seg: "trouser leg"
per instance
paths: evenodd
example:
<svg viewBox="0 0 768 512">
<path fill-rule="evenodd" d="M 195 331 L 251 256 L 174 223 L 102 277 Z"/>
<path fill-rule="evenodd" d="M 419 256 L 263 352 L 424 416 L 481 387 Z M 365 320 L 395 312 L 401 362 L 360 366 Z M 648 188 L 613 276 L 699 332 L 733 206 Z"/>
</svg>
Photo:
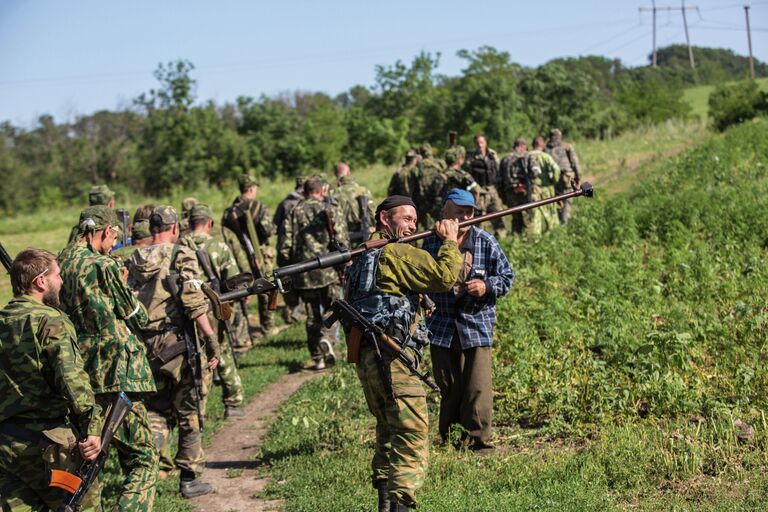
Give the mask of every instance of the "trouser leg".
<svg viewBox="0 0 768 512">
<path fill-rule="evenodd" d="M 430 350 L 435 381 L 441 391 L 441 395 L 438 428 L 440 434 L 444 441 L 448 439 L 451 425 L 455 424 L 460 422 L 460 410 L 463 391 L 462 387 L 461 356 L 460 343 L 458 353 L 453 349 L 454 343 L 452 339 L 451 347 L 447 348 L 431 344 Z"/>
<path fill-rule="evenodd" d="M 477 444 L 490 445 L 492 434 L 493 397 L 492 386 L 492 360 L 490 347 L 476 347 L 462 350 L 463 368 L 462 374 L 463 390 L 460 407 L 461 415 L 461 424 L 468 433 L 471 440 Z"/>
</svg>

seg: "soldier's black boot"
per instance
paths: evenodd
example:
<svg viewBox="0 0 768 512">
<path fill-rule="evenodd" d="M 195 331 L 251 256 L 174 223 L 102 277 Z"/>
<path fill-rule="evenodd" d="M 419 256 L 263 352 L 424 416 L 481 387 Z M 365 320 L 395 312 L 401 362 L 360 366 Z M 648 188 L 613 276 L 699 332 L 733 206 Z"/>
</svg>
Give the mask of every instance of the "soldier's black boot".
<svg viewBox="0 0 768 512">
<path fill-rule="evenodd" d="M 404 504 L 398 502 L 392 499 L 391 503 L 390 512 L 409 512 L 414 509 Z"/>
<path fill-rule="evenodd" d="M 182 478 L 180 482 L 180 492 L 184 498 L 190 499 L 208 494 L 214 491 L 214 487 L 210 484 L 201 481 L 195 478 L 193 473 L 191 478 L 187 471 L 182 471 Z"/>
<path fill-rule="evenodd" d="M 377 489 L 378 497 L 378 512 L 390 512 L 391 506 L 389 496 L 387 489 L 387 480 L 378 480 L 375 484 L 375 488 Z"/>
</svg>

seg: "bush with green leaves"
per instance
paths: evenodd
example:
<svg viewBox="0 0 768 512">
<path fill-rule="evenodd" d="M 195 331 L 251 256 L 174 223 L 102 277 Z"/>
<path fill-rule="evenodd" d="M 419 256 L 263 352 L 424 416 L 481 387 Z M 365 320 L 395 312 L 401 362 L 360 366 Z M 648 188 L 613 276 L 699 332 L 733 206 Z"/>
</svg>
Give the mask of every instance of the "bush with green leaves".
<svg viewBox="0 0 768 512">
<path fill-rule="evenodd" d="M 722 131 L 732 125 L 751 119 L 768 111 L 768 94 L 760 90 L 757 84 L 753 81 L 746 80 L 736 83 L 719 85 L 711 94 L 709 98 L 709 112 L 715 126 L 718 130 Z"/>
</svg>

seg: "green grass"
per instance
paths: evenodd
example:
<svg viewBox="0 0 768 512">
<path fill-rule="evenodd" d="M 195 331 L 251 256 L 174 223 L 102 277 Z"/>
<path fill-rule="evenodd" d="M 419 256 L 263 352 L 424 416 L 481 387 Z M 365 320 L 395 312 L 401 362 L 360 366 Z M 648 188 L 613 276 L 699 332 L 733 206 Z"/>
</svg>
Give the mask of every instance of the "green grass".
<svg viewBox="0 0 768 512">
<path fill-rule="evenodd" d="M 709 113 L 709 108 L 708 104 L 709 96 L 716 86 L 712 85 L 705 85 L 688 88 L 684 90 L 684 100 L 688 102 L 692 108 L 692 114 L 700 119 L 704 120 L 708 119 Z M 768 91 L 768 78 L 759 78 L 755 80 L 763 91 Z"/>
<path fill-rule="evenodd" d="M 261 392 L 271 383 L 288 373 L 299 370 L 307 357 L 303 325 L 295 325 L 275 336 L 267 338 L 239 358 L 240 372 L 246 401 L 250 400 L 254 395 Z M 178 493 L 179 480 L 177 476 L 159 482 L 154 511 L 160 512 L 191 511 L 194 507 Z M 220 386 L 213 386 L 207 399 L 206 418 L 206 426 L 203 435 L 203 441 L 206 445 L 224 423 L 224 410 Z M 108 466 L 103 499 L 106 505 L 104 510 L 109 510 L 117 495 L 121 478 L 114 453 Z"/>
</svg>

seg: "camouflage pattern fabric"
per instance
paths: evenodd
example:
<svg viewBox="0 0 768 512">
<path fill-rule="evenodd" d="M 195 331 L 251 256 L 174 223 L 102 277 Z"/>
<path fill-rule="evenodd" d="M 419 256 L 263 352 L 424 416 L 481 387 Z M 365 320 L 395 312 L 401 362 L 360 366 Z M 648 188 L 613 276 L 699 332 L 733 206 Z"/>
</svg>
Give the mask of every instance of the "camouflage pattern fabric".
<svg viewBox="0 0 768 512">
<path fill-rule="evenodd" d="M 126 392 L 154 392 L 155 388 L 144 345 L 137 338 L 134 332 L 139 332 L 148 320 L 147 313 L 143 306 L 135 297 L 122 278 L 120 266 L 116 261 L 93 250 L 86 242 L 81 240 L 65 249 L 59 257 L 63 282 L 60 295 L 63 308 L 73 323 L 78 334 L 78 344 L 95 393 Z"/>
<path fill-rule="evenodd" d="M 387 481 L 387 490 L 399 502 L 409 506 L 416 506 L 415 491 L 423 485 L 429 456 L 428 417 L 426 394 L 421 383 L 400 361 L 387 357 L 385 361 L 385 368 L 392 385 L 394 400 L 390 397 L 382 384 L 374 350 L 369 347 L 362 347 L 357 370 L 369 410 L 376 419 L 376 436 L 374 452 L 371 464 L 373 487 L 380 481 Z M 408 355 L 415 360 L 419 360 L 415 352 L 409 348 Z"/>
<path fill-rule="evenodd" d="M 67 414 L 71 414 L 80 432 L 90 435 L 100 435 L 102 427 L 102 409 L 96 402 L 77 344 L 74 327 L 64 313 L 30 296 L 24 295 L 13 299 L 0 312 L 0 359 L 6 362 L 0 369 L 0 424 L 11 424 L 36 432 L 45 432 L 46 448 L 42 454 L 39 444 L 0 433 L 0 502 L 3 510 L 22 511 L 56 509 L 67 495 L 64 491 L 48 487 L 48 468 L 74 470 L 80 461 L 69 456 L 76 438 L 74 433 L 64 426 Z M 98 488 L 89 493 L 84 510 L 100 510 Z"/>
<path fill-rule="evenodd" d="M 504 200 L 509 208 L 529 203 L 527 185 L 529 181 L 531 186 L 531 202 L 541 198 L 541 189 L 536 183 L 542 173 L 537 159 L 528 152 L 513 151 L 505 156 L 502 160 L 500 169 Z M 533 234 L 541 231 L 537 226 L 536 210 L 529 210 L 525 212 L 516 213 L 511 216 L 511 232 L 518 234 L 524 233 Z"/>
<path fill-rule="evenodd" d="M 156 379 L 158 391 L 148 401 L 148 416 L 152 430 L 154 446 L 160 455 L 160 469 L 167 470 L 176 468 L 193 471 L 197 474 L 202 472 L 204 464 L 204 454 L 194 391 L 194 383 L 190 369 L 185 363 L 181 366 L 179 380 L 161 373 Z M 170 460 L 171 433 L 177 425 L 179 430 L 178 449 L 174 459 Z"/>
<path fill-rule="evenodd" d="M 405 165 L 396 171 L 391 178 L 387 190 L 387 196 L 396 195 L 401 195 L 411 197 L 412 194 L 409 177 L 414 165 Z"/>
<path fill-rule="evenodd" d="M 300 298 L 304 302 L 307 317 L 306 324 L 307 345 L 311 358 L 316 361 L 323 358 L 323 354 L 320 348 L 320 340 L 325 339 L 334 346 L 337 342 L 336 328 L 328 328 L 324 326 L 323 319 L 327 311 L 329 310 L 334 299 L 339 298 L 341 294 L 339 285 L 335 284 L 326 287 L 315 289 L 303 289 L 298 291 Z"/>
<path fill-rule="evenodd" d="M 117 451 L 118 460 L 125 476 L 121 486 L 121 490 L 115 510 L 122 512 L 143 511 L 152 511 L 156 492 L 158 465 L 158 454 L 155 448 L 147 409 L 143 401 L 138 400 L 132 395 L 133 406 L 113 438 L 110 448 Z M 115 400 L 115 394 L 97 394 L 97 401 L 105 411 Z"/>
<path fill-rule="evenodd" d="M 216 319 L 210 309 L 208 315 L 211 325 L 215 327 L 221 351 L 219 364 L 217 368 L 222 387 L 224 405 L 240 407 L 244 399 L 244 394 L 240 377 L 235 364 L 232 344 L 224 322 Z M 180 241 L 180 245 L 188 247 L 194 251 L 202 248 L 208 254 L 212 270 L 221 283 L 240 273 L 232 253 L 227 244 L 214 238 L 209 234 L 198 232 L 191 232 Z M 200 264 L 200 272 L 199 279 L 204 282 L 211 282 Z"/>
<path fill-rule="evenodd" d="M 346 222 L 347 230 L 347 234 L 357 233 L 362 232 L 363 226 L 361 213 L 367 216 L 368 220 L 369 231 L 365 237 L 367 239 L 373 231 L 373 227 L 375 226 L 373 210 L 371 206 L 372 196 L 369 190 L 359 185 L 348 176 L 341 176 L 337 187 L 331 190 L 330 196 L 337 204 L 341 213 L 340 221 Z M 360 195 L 366 197 L 366 205 L 365 212 L 361 212 L 357 199 Z"/>
<path fill-rule="evenodd" d="M 300 192 L 295 191 L 287 195 L 279 204 L 275 211 L 272 221 L 273 224 L 276 228 L 277 244 L 278 248 L 283 242 L 285 235 L 284 224 L 285 220 L 295 206 L 303 198 Z M 278 266 L 282 266 L 286 264 L 278 259 L 277 264 Z"/>
<path fill-rule="evenodd" d="M 128 414 L 116 435 L 113 443 L 123 470 L 126 474 L 117 506 L 120 511 L 150 511 L 154 500 L 158 463 L 158 458 L 153 446 L 150 428 L 141 394 L 155 391 L 154 381 L 144 345 L 133 333 L 146 324 L 147 315 L 143 305 L 138 301 L 122 279 L 119 265 L 114 259 L 97 253 L 83 240 L 63 250 L 60 261 L 63 284 L 60 294 L 63 308 L 67 311 L 78 333 L 78 344 L 98 402 L 104 410 L 114 401 L 114 393 L 121 390 L 128 394 L 134 405 L 132 412 Z"/>
<path fill-rule="evenodd" d="M 283 245 L 277 248 L 281 260 L 293 263 L 303 261 L 329 252 L 330 237 L 328 231 L 326 210 L 330 211 L 331 219 L 341 219 L 341 213 L 336 205 L 327 203 L 314 197 L 310 197 L 300 201 L 294 208 L 284 224 L 286 235 Z M 336 270 L 332 268 L 315 270 L 294 276 L 292 280 L 292 288 L 299 290 L 320 289 L 339 282 L 339 277 Z M 341 243 L 347 245 L 348 241 L 346 226 L 345 222 L 335 222 L 332 227 L 335 232 L 337 240 Z"/>
<path fill-rule="evenodd" d="M 499 184 L 499 158 L 497 152 L 488 147 L 485 154 L 476 149 L 467 152 L 463 167 L 473 178 L 478 184 L 478 193 L 476 199 L 478 208 L 485 213 L 492 213 L 504 209 L 504 205 L 497 188 Z M 505 236 L 506 230 L 503 218 L 490 221 L 497 238 Z"/>
<path fill-rule="evenodd" d="M 560 179 L 560 170 L 558 165 L 550 155 L 540 150 L 536 150 L 529 152 L 533 157 L 537 159 L 541 173 L 537 183 L 540 188 L 539 199 L 544 199 L 552 197 L 556 194 L 555 188 Z M 537 222 L 539 225 L 535 227 L 541 232 L 545 232 L 549 230 L 554 229 L 560 224 L 558 217 L 558 211 L 555 203 L 538 208 L 534 211 L 534 215 L 538 217 Z"/>
<path fill-rule="evenodd" d="M 372 461 L 372 482 L 375 488 L 380 480 L 385 480 L 391 497 L 408 506 L 416 506 L 415 492 L 423 483 L 428 462 L 428 418 L 425 392 L 419 379 L 411 374 L 399 361 L 384 357 L 384 365 L 391 381 L 394 398 L 388 395 L 377 366 L 375 352 L 372 347 L 362 346 L 357 370 L 369 409 L 376 419 L 376 439 L 374 455 Z M 458 278 L 462 263 L 462 257 L 455 241 L 443 243 L 435 259 L 426 251 L 407 244 L 398 243 L 386 245 L 380 252 L 376 283 L 381 292 L 396 295 L 402 295 L 407 292 L 442 292 L 450 290 Z M 412 349 L 406 348 L 410 356 L 418 362 L 418 357 Z M 376 232 L 371 239 L 386 237 L 384 233 Z"/>
<path fill-rule="evenodd" d="M 555 141 L 549 140 L 544 151 L 552 157 L 561 171 L 560 178 L 555 185 L 555 190 L 558 195 L 571 189 L 571 182 L 576 181 L 578 186 L 578 180 L 581 175 L 581 170 L 575 150 L 571 144 L 565 144 L 560 141 Z M 565 224 L 570 219 L 573 199 L 570 198 L 563 201 L 563 206 L 558 212 L 560 219 L 560 223 Z"/>
<path fill-rule="evenodd" d="M 436 216 L 441 207 L 439 195 L 443 186 L 442 172 L 445 167 L 444 163 L 435 160 L 431 158 L 426 158 L 417 164 L 411 171 L 409 177 L 409 184 L 411 191 L 411 196 L 414 201 L 419 207 L 418 223 L 420 227 L 425 228 L 432 227 L 439 216 Z"/>
</svg>

